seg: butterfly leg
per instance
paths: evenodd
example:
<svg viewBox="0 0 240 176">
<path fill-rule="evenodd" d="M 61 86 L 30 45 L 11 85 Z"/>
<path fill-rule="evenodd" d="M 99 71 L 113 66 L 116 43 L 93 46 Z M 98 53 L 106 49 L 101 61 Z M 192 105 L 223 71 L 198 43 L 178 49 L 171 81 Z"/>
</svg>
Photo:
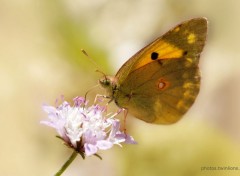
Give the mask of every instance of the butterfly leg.
<svg viewBox="0 0 240 176">
<path fill-rule="evenodd" d="M 94 102 L 94 106 L 98 100 L 98 102 L 101 102 L 104 100 L 98 98 L 102 98 L 109 99 L 110 97 L 105 95 L 97 94 L 95 97 Z"/>
<path fill-rule="evenodd" d="M 98 93 L 95 97 L 94 101 L 94 105 L 98 104 L 95 102 L 103 102 L 103 100 L 104 99 L 110 99 L 110 101 L 108 101 L 104 107 L 104 110 L 107 114 L 107 110 L 108 104 L 112 102 L 113 100 L 114 99 L 110 97 L 105 95 L 99 94 Z M 99 99 L 99 98 L 103 98 L 103 99 Z"/>
<path fill-rule="evenodd" d="M 105 111 L 107 114 L 107 108 L 108 106 L 114 99 L 110 97 L 108 96 L 103 97 L 106 98 L 111 98 L 106 104 L 105 107 Z"/>
<path fill-rule="evenodd" d="M 124 113 L 123 126 L 124 133 L 127 134 L 126 129 L 126 122 L 128 111 L 128 109 L 125 109 L 123 108 Z"/>
</svg>

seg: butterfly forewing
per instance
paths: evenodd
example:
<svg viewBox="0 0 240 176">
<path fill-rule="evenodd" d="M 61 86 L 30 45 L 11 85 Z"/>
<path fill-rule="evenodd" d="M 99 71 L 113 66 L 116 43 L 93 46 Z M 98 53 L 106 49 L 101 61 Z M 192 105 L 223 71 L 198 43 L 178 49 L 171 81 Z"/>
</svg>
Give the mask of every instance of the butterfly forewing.
<svg viewBox="0 0 240 176">
<path fill-rule="evenodd" d="M 207 20 L 204 18 L 195 18 L 188 21 L 183 22 L 172 29 L 162 36 L 158 38 L 154 41 L 139 51 L 133 56 L 121 67 L 116 75 L 120 83 L 124 81 L 130 73 L 138 68 L 147 64 L 148 63 L 163 59 L 176 59 L 184 57 L 189 57 L 197 66 L 199 56 L 202 50 L 206 40 L 207 30 Z M 155 58 L 153 57 L 155 54 Z"/>
</svg>

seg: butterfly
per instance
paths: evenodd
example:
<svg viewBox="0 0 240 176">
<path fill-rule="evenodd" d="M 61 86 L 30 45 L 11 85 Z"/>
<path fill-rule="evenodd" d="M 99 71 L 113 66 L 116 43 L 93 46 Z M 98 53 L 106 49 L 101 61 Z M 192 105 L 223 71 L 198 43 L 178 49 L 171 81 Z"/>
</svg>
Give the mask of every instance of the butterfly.
<svg viewBox="0 0 240 176">
<path fill-rule="evenodd" d="M 160 124 L 171 124 L 177 122 L 188 110 L 194 102 L 199 92 L 200 86 L 199 58 L 205 44 L 207 33 L 207 18 L 195 18 L 181 23 L 143 48 L 130 58 L 119 70 L 115 76 L 103 76 L 99 81 L 100 85 L 107 90 L 107 97 L 115 101 L 116 105 L 124 109 L 137 118 L 149 123 Z"/>
</svg>

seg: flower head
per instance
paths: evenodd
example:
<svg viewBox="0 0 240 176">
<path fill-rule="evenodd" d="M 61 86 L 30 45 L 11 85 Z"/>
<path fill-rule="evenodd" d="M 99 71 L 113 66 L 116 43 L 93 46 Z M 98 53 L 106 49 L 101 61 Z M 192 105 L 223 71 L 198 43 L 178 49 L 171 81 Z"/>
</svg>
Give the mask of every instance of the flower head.
<svg viewBox="0 0 240 176">
<path fill-rule="evenodd" d="M 57 107 L 50 106 L 46 105 L 43 106 L 43 110 L 48 114 L 49 121 L 41 121 L 41 123 L 56 129 L 59 136 L 69 146 L 73 148 L 83 156 L 88 156 L 92 155 L 97 154 L 98 150 L 106 150 L 111 148 L 114 144 L 121 145 L 122 142 L 135 144 L 136 143 L 132 137 L 126 134 L 120 130 L 120 123 L 118 119 L 115 119 L 115 117 L 118 113 L 103 115 L 107 113 L 105 113 L 105 108 L 99 105 L 87 106 L 87 101 L 82 97 L 77 97 L 73 99 L 73 107 L 67 102 L 65 101 Z"/>
</svg>

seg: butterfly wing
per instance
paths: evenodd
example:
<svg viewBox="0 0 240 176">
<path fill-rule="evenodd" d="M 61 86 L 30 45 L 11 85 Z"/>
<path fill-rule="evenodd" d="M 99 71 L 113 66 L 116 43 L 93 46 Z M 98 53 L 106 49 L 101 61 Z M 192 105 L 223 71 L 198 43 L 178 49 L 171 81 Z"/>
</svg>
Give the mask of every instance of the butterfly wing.
<svg viewBox="0 0 240 176">
<path fill-rule="evenodd" d="M 196 18 L 180 24 L 161 37 L 157 39 L 138 52 L 129 60 L 125 63 L 116 75 L 119 85 L 119 90 L 114 95 L 115 102 L 119 106 L 128 109 L 129 112 L 138 118 L 151 123 L 168 124 L 176 122 L 192 105 L 199 91 L 200 78 L 198 66 L 200 54 L 205 43 L 207 31 L 207 20 L 204 18 Z"/>
<path fill-rule="evenodd" d="M 116 75 L 120 83 L 124 81 L 130 73 L 140 67 L 156 60 L 157 55 L 157 60 L 166 59 L 178 59 L 185 55 L 196 58 L 195 62 L 198 63 L 199 56 L 202 50 L 205 43 L 207 31 L 207 20 L 204 18 L 195 18 L 188 21 L 186 21 L 178 25 L 174 28 L 145 47 L 139 51 L 126 62 L 119 70 Z"/>
</svg>

